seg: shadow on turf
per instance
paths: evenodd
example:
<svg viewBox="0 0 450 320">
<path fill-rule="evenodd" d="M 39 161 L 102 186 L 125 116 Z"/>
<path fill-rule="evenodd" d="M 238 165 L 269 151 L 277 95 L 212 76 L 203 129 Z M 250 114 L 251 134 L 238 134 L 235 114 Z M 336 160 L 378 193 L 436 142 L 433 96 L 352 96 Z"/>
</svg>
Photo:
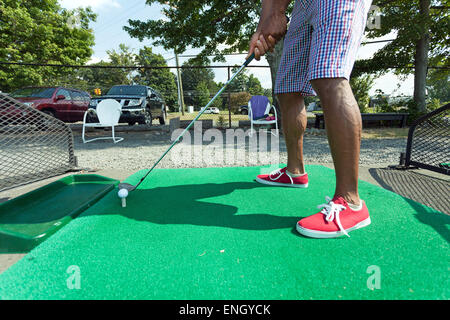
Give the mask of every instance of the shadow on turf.
<svg viewBox="0 0 450 320">
<path fill-rule="evenodd" d="M 447 226 L 450 225 L 450 216 L 444 213 L 434 211 L 444 211 L 449 209 L 445 204 L 448 202 L 446 188 L 447 182 L 440 179 L 428 177 L 412 172 L 397 171 L 390 169 L 370 169 L 369 171 L 373 178 L 384 188 L 398 194 L 403 197 L 406 201 L 415 211 L 414 217 L 422 223 L 430 226 L 438 233 L 450 244 L 450 233 Z M 429 208 L 419 203 L 431 206 L 434 208 Z"/>
<path fill-rule="evenodd" d="M 122 216 L 139 221 L 146 221 L 158 224 L 186 224 L 202 226 L 213 226 L 249 230 L 266 230 L 288 228 L 292 228 L 298 220 L 299 216 L 287 216 L 277 215 L 276 209 L 271 213 L 246 212 L 240 205 L 245 205 L 252 201 L 271 201 L 271 199 L 255 199 L 247 198 L 245 193 L 234 196 L 232 203 L 217 203 L 223 199 L 207 199 L 227 195 L 235 191 L 266 187 L 254 182 L 233 182 L 235 183 L 211 184 L 198 184 L 164 187 L 158 187 L 150 189 L 139 189 L 132 192 L 128 199 L 128 204 L 126 208 L 120 208 L 116 193 L 108 195 L 113 199 L 106 200 L 112 204 L 103 208 L 100 212 L 91 210 L 82 215 L 86 216 L 96 214 L 111 214 L 111 212 L 119 212 Z M 258 205 L 259 209 L 265 205 Z"/>
<path fill-rule="evenodd" d="M 0 198 L 0 203 L 2 203 L 7 201 L 11 198 Z"/>
</svg>

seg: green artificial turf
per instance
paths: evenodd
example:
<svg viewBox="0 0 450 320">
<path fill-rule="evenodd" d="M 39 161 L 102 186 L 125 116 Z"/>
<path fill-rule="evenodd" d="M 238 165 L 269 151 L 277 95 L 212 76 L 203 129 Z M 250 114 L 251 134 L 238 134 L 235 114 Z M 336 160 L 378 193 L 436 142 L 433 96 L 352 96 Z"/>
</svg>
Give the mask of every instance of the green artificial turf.
<svg viewBox="0 0 450 320">
<path fill-rule="evenodd" d="M 332 196 L 334 189 L 334 171 L 320 166 L 308 166 L 310 185 L 308 189 L 281 188 L 260 185 L 252 180 L 262 169 L 258 167 L 190 169 L 163 169 L 154 171 L 138 190 L 130 194 L 127 208 L 121 208 L 116 189 L 108 194 L 100 201 L 39 246 L 0 276 L 0 298 L 5 299 L 446 299 L 450 298 L 449 267 L 449 216 L 365 182 L 360 183 L 360 193 L 370 209 L 372 223 L 369 227 L 351 232 L 351 236 L 334 239 L 309 239 L 296 234 L 295 225 L 298 219 L 317 212 L 317 205 L 323 203 L 326 195 Z M 70 289 L 71 277 L 72 265 L 80 271 L 80 289 Z M 378 270 L 380 276 L 379 289 L 373 287 L 373 270 Z M 128 182 L 136 183 L 145 171 L 129 177 Z"/>
</svg>

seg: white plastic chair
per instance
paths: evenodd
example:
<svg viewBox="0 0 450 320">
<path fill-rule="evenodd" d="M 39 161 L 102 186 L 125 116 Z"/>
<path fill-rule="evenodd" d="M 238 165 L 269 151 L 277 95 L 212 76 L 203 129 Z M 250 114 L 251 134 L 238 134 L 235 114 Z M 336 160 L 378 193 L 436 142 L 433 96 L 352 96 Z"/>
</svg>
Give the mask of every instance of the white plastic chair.
<svg viewBox="0 0 450 320">
<path fill-rule="evenodd" d="M 270 104 L 270 102 L 268 98 L 264 96 L 253 96 L 250 100 L 248 104 L 248 114 L 251 125 L 249 136 L 252 137 L 254 131 L 254 125 L 264 125 L 275 124 L 276 128 L 275 134 L 271 131 L 274 136 L 278 136 L 279 133 L 277 112 L 275 106 Z M 266 120 L 265 115 L 269 115 L 273 108 L 275 119 L 273 120 Z M 263 117 L 259 119 L 259 117 Z"/>
<path fill-rule="evenodd" d="M 118 123 L 121 115 L 121 111 L 122 107 L 120 103 L 115 100 L 111 99 L 107 99 L 102 101 L 97 105 L 96 110 L 91 108 L 86 111 L 84 115 L 83 122 L 82 135 L 83 143 L 91 142 L 97 140 L 112 139 L 114 143 L 118 143 L 124 139 L 120 137 L 115 137 L 115 127 Z M 88 140 L 85 139 L 85 127 L 112 127 L 112 137 L 101 137 Z M 86 123 L 86 118 L 89 113 L 94 113 L 97 115 L 99 122 L 97 123 Z"/>
</svg>

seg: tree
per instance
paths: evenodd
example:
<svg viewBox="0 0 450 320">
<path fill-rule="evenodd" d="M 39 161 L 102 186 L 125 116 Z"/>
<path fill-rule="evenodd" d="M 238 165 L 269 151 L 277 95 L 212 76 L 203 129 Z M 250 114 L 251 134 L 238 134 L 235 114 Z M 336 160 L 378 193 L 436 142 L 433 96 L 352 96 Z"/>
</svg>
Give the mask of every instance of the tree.
<svg viewBox="0 0 450 320">
<path fill-rule="evenodd" d="M 127 84 L 129 71 L 128 70 L 113 68 L 107 68 L 109 67 L 116 66 L 111 62 L 101 61 L 92 65 L 91 64 L 92 68 L 83 68 L 78 70 L 73 76 L 69 78 L 69 82 L 63 82 L 62 84 L 75 87 L 86 90 L 92 93 L 94 89 L 99 88 L 104 95 L 112 86 L 120 84 Z M 83 83 L 86 83 L 86 87 L 83 86 Z M 73 83 L 75 78 L 77 82 Z"/>
<path fill-rule="evenodd" d="M 154 40 L 153 44 L 162 46 L 167 50 L 174 50 L 178 53 L 183 53 L 188 47 L 203 48 L 198 57 L 205 57 L 209 55 L 216 55 L 213 61 L 224 61 L 224 53 L 245 52 L 248 48 L 248 43 L 258 24 L 261 7 L 261 0 L 199 0 L 195 1 L 187 0 L 146 0 L 147 5 L 158 3 L 163 5 L 163 13 L 165 17 L 157 20 L 140 21 L 136 20 L 128 20 L 129 25 L 123 28 L 132 36 L 141 40 L 149 38 Z M 269 54 L 268 61 L 271 67 L 273 85 L 279 60 Z M 275 51 L 278 56 L 281 52 L 282 46 L 282 40 Z"/>
<path fill-rule="evenodd" d="M 205 66 L 206 64 L 200 64 L 193 60 L 189 60 L 182 64 L 184 68 L 181 69 L 181 74 L 183 85 L 183 89 L 187 91 L 195 90 L 200 82 L 204 82 L 207 86 L 209 90 L 212 89 L 217 89 L 217 86 L 214 81 L 215 75 L 211 68 L 187 68 L 190 66 Z"/>
<path fill-rule="evenodd" d="M 72 64 L 82 64 L 88 61 L 92 54 L 92 48 L 94 44 L 94 36 L 92 31 L 89 27 L 89 23 L 96 20 L 96 16 L 89 8 L 85 9 L 67 10 L 60 7 L 57 0 L 30 0 L 26 1 L 8 0 L 0 0 L 0 61 L 31 63 Z M 0 90 L 7 92 L 28 85 L 42 85 L 55 78 L 62 76 L 73 70 L 66 68 L 59 68 L 7 65 L 0 65 Z"/>
<path fill-rule="evenodd" d="M 372 87 L 374 83 L 374 77 L 368 74 L 366 74 L 356 77 L 352 77 L 350 80 L 350 85 L 352 90 L 361 112 L 366 112 L 369 105 L 370 99 L 369 91 Z"/>
<path fill-rule="evenodd" d="M 440 70 L 431 70 L 428 74 L 427 87 L 428 91 L 428 95 L 430 99 L 437 99 L 440 105 L 450 101 L 450 72 L 443 72 Z"/>
<path fill-rule="evenodd" d="M 248 90 L 251 95 L 264 95 L 264 90 L 262 87 L 261 83 L 258 78 L 257 78 L 252 74 L 249 75 L 247 85 L 248 86 Z"/>
<path fill-rule="evenodd" d="M 196 88 L 196 92 L 194 96 L 193 97 L 193 101 L 194 105 L 198 110 L 202 108 L 209 102 L 210 98 L 210 93 L 208 89 L 208 87 L 206 83 L 202 81 L 203 82 L 198 83 L 197 87 Z"/>
<path fill-rule="evenodd" d="M 264 90 L 262 87 L 261 83 L 258 78 L 257 78 L 252 74 L 248 75 L 248 70 L 243 70 L 235 79 L 229 86 L 230 91 L 235 92 L 248 92 L 252 95 L 264 95 Z M 232 73 L 236 72 L 238 68 L 233 68 Z"/>
<path fill-rule="evenodd" d="M 177 103 L 178 96 L 175 75 L 168 69 L 139 69 L 133 79 L 135 83 L 150 86 L 162 94 L 166 103 L 170 109 L 173 109 Z M 162 55 L 153 53 L 152 48 L 148 47 L 143 47 L 135 58 L 135 63 L 140 66 L 166 67 L 168 65 Z"/>
<path fill-rule="evenodd" d="M 118 50 L 111 50 L 107 51 L 109 61 L 102 61 L 92 64 L 90 68 L 70 69 L 66 74 L 50 79 L 46 83 L 49 85 L 57 86 L 58 85 L 74 87 L 88 91 L 92 93 L 94 89 L 98 88 L 101 89 L 102 93 L 106 93 L 113 85 L 128 84 L 133 84 L 132 74 L 133 70 L 125 68 L 107 68 L 119 65 L 126 65 L 130 66 L 134 65 L 135 56 L 129 48 L 123 44 L 120 44 Z"/>
<path fill-rule="evenodd" d="M 214 82 L 215 74 L 211 68 L 188 68 L 188 66 L 205 66 L 209 65 L 209 60 L 205 58 L 199 59 L 194 58 L 183 63 L 183 68 L 181 72 L 184 93 L 184 97 L 186 104 L 191 105 L 199 106 L 199 101 L 196 97 L 200 95 L 203 96 L 204 92 L 198 91 L 206 88 L 208 91 L 208 96 L 211 94 L 216 94 L 219 89 L 218 85 Z M 214 102 L 212 106 L 221 109 L 223 100 L 219 96 Z M 206 101 L 202 107 L 207 103 L 210 101 Z"/>
<path fill-rule="evenodd" d="M 448 14 L 449 1 L 415 0 L 378 0 L 373 3 L 378 6 L 381 19 L 380 28 L 368 30 L 367 38 L 375 38 L 395 33 L 394 40 L 376 52 L 371 59 L 357 61 L 356 66 L 363 72 L 385 72 L 392 67 L 398 67 L 395 72 L 403 75 L 414 73 L 414 101 L 417 109 L 421 112 L 426 112 L 426 79 L 429 65 L 436 65 L 441 60 L 447 67 L 450 63 L 450 21 Z"/>
<path fill-rule="evenodd" d="M 111 65 L 116 66 L 131 66 L 135 65 L 136 56 L 129 47 L 124 44 L 119 44 L 119 51 L 113 50 L 108 50 L 107 52 Z M 122 84 L 129 85 L 133 83 L 132 70 L 127 68 L 121 69 L 112 69 L 112 71 L 116 77 L 115 82 L 118 85 Z"/>
<path fill-rule="evenodd" d="M 237 114 L 239 111 L 239 107 L 243 105 L 248 105 L 248 103 L 250 100 L 252 96 L 247 92 L 240 92 L 236 93 L 232 93 L 231 96 L 230 105 L 231 103 L 231 109 L 232 113 Z"/>
</svg>

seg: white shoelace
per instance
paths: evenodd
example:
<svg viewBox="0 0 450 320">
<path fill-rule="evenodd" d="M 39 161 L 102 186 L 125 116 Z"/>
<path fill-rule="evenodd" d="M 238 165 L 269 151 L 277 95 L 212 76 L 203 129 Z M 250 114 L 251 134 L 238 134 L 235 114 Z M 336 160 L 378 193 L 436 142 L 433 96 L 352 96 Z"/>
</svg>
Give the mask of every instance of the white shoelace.
<svg viewBox="0 0 450 320">
<path fill-rule="evenodd" d="M 272 181 L 276 181 L 277 180 L 284 174 L 285 174 L 290 178 L 291 184 L 294 184 L 294 182 L 291 176 L 285 172 L 281 172 L 281 169 L 277 169 L 277 170 L 272 171 L 269 176 L 269 177 Z M 276 178 L 272 179 L 272 176 L 276 174 L 278 174 L 278 176 Z"/>
<path fill-rule="evenodd" d="M 319 209 L 322 209 L 321 213 L 325 215 L 327 221 L 330 222 L 334 220 L 336 220 L 336 222 L 339 228 L 346 236 L 350 237 L 343 227 L 340 221 L 340 212 L 347 208 L 343 205 L 334 203 L 330 197 L 326 196 L 325 199 L 326 199 L 326 203 L 318 206 Z"/>
</svg>

